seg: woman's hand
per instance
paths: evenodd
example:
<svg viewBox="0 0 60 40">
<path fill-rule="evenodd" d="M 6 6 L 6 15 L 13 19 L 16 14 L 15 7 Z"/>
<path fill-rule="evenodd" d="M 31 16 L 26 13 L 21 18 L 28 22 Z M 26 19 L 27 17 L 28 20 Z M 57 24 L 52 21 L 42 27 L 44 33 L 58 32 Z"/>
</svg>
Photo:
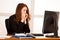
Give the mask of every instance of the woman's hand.
<svg viewBox="0 0 60 40">
<path fill-rule="evenodd" d="M 21 17 L 21 19 L 22 17 L 21 22 L 24 22 L 26 25 L 26 19 L 28 18 L 28 14 L 26 13 L 25 15 Z"/>
<path fill-rule="evenodd" d="M 27 23 L 26 20 L 28 18 L 28 14 L 26 14 L 25 17 L 25 23 L 24 21 L 25 25 Z"/>
</svg>

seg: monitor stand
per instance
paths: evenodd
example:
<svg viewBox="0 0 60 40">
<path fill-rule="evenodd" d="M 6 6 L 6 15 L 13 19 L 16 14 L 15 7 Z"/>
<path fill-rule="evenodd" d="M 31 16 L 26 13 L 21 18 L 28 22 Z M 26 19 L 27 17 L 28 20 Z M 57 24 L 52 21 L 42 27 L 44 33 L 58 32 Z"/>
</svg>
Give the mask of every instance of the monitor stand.
<svg viewBox="0 0 60 40">
<path fill-rule="evenodd" d="M 55 38 L 59 38 L 59 36 L 50 35 L 46 35 L 46 37 Z"/>
<path fill-rule="evenodd" d="M 59 38 L 58 33 L 59 32 L 54 32 L 54 35 L 46 35 L 46 37 L 57 38 Z"/>
</svg>

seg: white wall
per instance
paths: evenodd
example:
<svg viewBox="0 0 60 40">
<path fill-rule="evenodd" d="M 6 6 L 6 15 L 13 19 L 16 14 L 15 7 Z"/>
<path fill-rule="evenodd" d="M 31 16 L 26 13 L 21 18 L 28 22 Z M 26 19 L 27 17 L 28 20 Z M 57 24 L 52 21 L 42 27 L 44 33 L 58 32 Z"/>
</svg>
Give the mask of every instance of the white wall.
<svg viewBox="0 0 60 40">
<path fill-rule="evenodd" d="M 35 7 L 34 12 L 34 14 L 37 15 L 44 15 L 44 11 L 46 10 L 53 11 L 59 11 L 60 13 L 60 0 L 35 0 L 34 6 L 35 4 L 34 9 Z"/>
<path fill-rule="evenodd" d="M 4 13 L 15 13 L 15 10 L 18 3 L 22 3 L 22 2 L 26 4 L 30 7 L 32 7 L 30 5 L 30 3 L 31 5 L 30 0 L 0 0 L 0 14 L 1 12 Z M 30 9 L 30 8 L 29 7 L 29 9 Z"/>
</svg>

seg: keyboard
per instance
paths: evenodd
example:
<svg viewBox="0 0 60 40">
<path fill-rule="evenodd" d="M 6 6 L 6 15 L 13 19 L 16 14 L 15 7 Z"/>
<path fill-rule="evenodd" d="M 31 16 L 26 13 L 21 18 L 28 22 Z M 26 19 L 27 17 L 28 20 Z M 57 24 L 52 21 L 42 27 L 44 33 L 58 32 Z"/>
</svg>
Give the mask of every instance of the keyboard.
<svg viewBox="0 0 60 40">
<path fill-rule="evenodd" d="M 44 34 L 33 34 L 31 35 L 38 36 L 44 36 Z"/>
</svg>

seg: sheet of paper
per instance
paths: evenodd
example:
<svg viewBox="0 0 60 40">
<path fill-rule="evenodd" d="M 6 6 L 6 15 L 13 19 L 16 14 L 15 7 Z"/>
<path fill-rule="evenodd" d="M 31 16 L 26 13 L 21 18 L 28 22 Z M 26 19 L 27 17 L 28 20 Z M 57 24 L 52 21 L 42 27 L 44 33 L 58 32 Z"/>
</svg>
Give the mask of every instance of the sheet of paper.
<svg viewBox="0 0 60 40">
<path fill-rule="evenodd" d="M 7 36 L 3 35 L 5 36 L 0 35 L 0 39 L 4 39 L 12 37 L 11 36 Z"/>
<path fill-rule="evenodd" d="M 26 34 L 22 33 L 15 33 L 15 36 L 26 36 Z"/>
<path fill-rule="evenodd" d="M 47 38 L 44 36 L 35 36 L 35 38 Z"/>
</svg>

